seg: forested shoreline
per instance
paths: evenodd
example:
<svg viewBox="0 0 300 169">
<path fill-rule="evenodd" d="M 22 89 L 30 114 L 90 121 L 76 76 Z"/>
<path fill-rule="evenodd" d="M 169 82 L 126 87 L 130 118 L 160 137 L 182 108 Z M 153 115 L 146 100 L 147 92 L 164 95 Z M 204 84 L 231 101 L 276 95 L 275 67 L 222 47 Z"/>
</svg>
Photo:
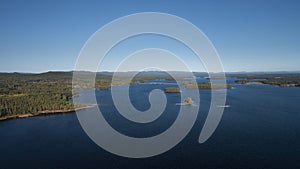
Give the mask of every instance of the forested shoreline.
<svg viewBox="0 0 300 169">
<path fill-rule="evenodd" d="M 72 73 L 70 72 L 59 73 L 55 72 L 48 72 L 50 73 L 36 74 L 5 73 L 0 73 L 0 119 L 14 118 L 38 115 L 42 113 L 51 112 L 55 113 L 64 112 L 68 112 L 73 111 L 77 108 L 83 107 L 87 105 L 77 103 L 73 104 L 70 100 L 72 97 Z"/>
</svg>

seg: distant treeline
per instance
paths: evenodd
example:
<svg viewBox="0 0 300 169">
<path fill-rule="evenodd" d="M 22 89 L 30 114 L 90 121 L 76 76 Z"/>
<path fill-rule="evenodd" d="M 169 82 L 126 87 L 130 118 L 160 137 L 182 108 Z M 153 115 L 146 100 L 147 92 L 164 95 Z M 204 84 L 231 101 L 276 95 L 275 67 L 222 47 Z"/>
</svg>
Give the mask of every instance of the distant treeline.
<svg viewBox="0 0 300 169">
<path fill-rule="evenodd" d="M 255 82 L 263 84 L 266 84 L 280 86 L 291 86 L 300 87 L 300 74 L 298 73 L 291 73 L 287 74 L 238 74 L 230 75 L 231 77 L 235 77 L 240 79 L 235 81 L 235 82 L 239 84 L 247 84 Z"/>
</svg>

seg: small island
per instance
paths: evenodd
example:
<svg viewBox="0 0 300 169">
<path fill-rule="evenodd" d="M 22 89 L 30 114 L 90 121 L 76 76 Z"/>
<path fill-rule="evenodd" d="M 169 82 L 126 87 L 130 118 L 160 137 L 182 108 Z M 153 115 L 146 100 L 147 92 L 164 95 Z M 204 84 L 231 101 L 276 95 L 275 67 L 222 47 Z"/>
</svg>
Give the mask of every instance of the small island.
<svg viewBox="0 0 300 169">
<path fill-rule="evenodd" d="M 184 88 L 191 89 L 231 89 L 232 87 L 232 85 L 230 84 L 217 84 L 209 82 L 183 82 L 180 84 L 186 87 Z"/>
<path fill-rule="evenodd" d="M 170 87 L 169 88 L 165 88 L 164 91 L 166 93 L 180 93 L 180 88 Z"/>
<path fill-rule="evenodd" d="M 193 102 L 192 98 L 188 97 L 184 100 L 184 104 L 185 103 L 190 105 L 191 104 L 193 104 Z"/>
<path fill-rule="evenodd" d="M 240 84 L 265 84 L 260 81 L 256 81 L 244 80 L 243 80 L 236 80 L 235 83 Z"/>
</svg>

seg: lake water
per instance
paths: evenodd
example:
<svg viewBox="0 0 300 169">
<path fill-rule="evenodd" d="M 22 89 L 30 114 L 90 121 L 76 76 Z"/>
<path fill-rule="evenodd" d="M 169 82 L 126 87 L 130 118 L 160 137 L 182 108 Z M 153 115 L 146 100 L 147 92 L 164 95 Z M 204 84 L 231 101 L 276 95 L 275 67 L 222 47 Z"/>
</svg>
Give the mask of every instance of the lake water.
<svg viewBox="0 0 300 169">
<path fill-rule="evenodd" d="M 179 144 L 169 151 L 160 155 L 143 159 L 131 159 L 114 155 L 97 146 L 85 133 L 79 123 L 75 113 L 43 116 L 0 122 L 0 168 L 87 168 L 136 169 L 161 168 L 165 169 L 186 168 L 271 168 L 300 168 L 300 88 L 277 87 L 266 85 L 234 85 L 232 90 L 228 90 L 227 103 L 231 106 L 225 109 L 222 119 L 217 129 L 211 138 L 203 144 L 198 144 L 198 138 L 206 117 L 210 104 L 210 90 L 204 90 L 200 91 L 201 100 L 200 109 L 197 120 L 191 131 Z M 147 137 L 159 134 L 168 128 L 174 121 L 177 116 L 179 107 L 173 105 L 180 102 L 179 94 L 173 93 L 167 94 L 168 102 L 166 111 L 156 120 L 148 124 L 137 124 L 124 119 L 116 110 L 112 102 L 110 91 L 95 91 L 102 112 L 113 128 L 124 134 L 137 137 Z M 173 84 L 157 84 L 132 85 L 130 96 L 135 107 L 140 110 L 149 109 L 148 92 L 156 88 L 162 89 Z M 82 114 L 89 110 L 82 110 Z"/>
</svg>

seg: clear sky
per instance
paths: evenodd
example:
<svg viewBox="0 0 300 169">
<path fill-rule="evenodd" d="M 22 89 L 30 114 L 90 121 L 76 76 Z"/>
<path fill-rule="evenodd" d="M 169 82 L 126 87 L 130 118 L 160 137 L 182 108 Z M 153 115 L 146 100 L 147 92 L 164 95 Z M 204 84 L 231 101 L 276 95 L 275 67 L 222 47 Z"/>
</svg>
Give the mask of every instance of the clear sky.
<svg viewBox="0 0 300 169">
<path fill-rule="evenodd" d="M 161 12 L 173 14 L 188 20 L 202 30 L 212 42 L 217 50 L 223 63 L 225 71 L 265 71 L 300 70 L 300 1 L 282 0 L 278 1 L 274 0 L 220 0 L 200 1 L 154 0 L 116 1 L 112 0 L 104 1 L 85 1 L 35 0 L 0 0 L 0 72 L 43 72 L 52 70 L 56 71 L 60 70 L 67 71 L 73 69 L 80 50 L 90 36 L 97 30 L 109 22 L 122 16 L 139 12 Z M 114 64 L 116 60 L 107 58 L 105 69 L 109 70 L 110 64 Z M 150 41 L 154 41 L 155 37 L 149 37 Z"/>
</svg>

